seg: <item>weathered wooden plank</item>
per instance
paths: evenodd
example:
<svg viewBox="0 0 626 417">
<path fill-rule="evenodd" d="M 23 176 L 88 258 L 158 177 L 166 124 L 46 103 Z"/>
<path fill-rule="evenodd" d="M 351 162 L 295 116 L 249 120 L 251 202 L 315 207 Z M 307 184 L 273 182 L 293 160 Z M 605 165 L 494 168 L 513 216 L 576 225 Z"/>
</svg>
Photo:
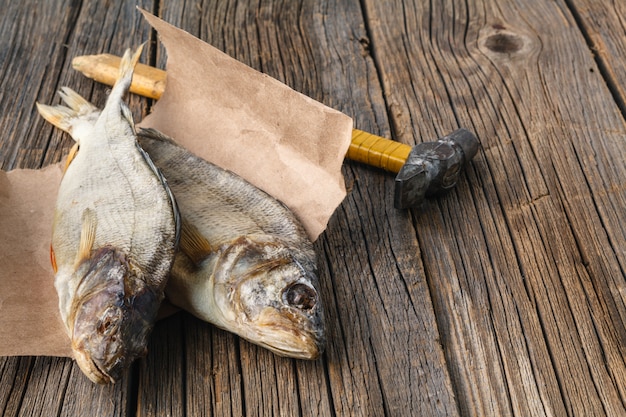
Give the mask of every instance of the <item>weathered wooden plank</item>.
<svg viewBox="0 0 626 417">
<path fill-rule="evenodd" d="M 242 383 L 242 395 L 245 405 L 247 416 L 271 416 L 278 415 L 282 416 L 299 415 L 299 402 L 295 371 L 293 360 L 278 357 L 265 349 L 242 342 L 240 352 Z"/>
<path fill-rule="evenodd" d="M 597 58 L 608 86 L 619 105 L 623 115 L 626 111 L 626 62 L 623 57 L 626 56 L 626 40 L 619 34 L 624 32 L 625 24 L 623 18 L 626 14 L 626 4 L 618 2 L 609 5 L 603 2 L 591 1 L 575 1 L 570 3 L 573 7 L 573 12 L 582 24 L 582 28 L 591 42 L 592 51 Z M 610 143 L 598 148 L 593 140 L 586 143 L 581 158 L 594 186 L 594 197 L 604 222 L 607 226 L 605 230 L 610 246 L 614 248 L 622 247 L 626 237 L 626 227 L 621 216 L 626 209 L 623 181 L 614 181 L 614 179 L 623 179 L 621 169 L 624 165 L 623 155 L 625 146 L 623 142 Z M 623 298 L 624 278 L 626 271 L 625 257 L 618 257 L 619 268 L 613 263 L 607 264 L 603 259 L 589 264 L 591 268 L 612 268 L 606 274 L 614 278 L 612 282 L 601 283 L 599 289 L 602 294 L 602 302 L 613 320 L 619 320 L 626 324 L 626 311 L 623 303 L 615 303 L 611 300 Z M 594 170 L 593 161 L 587 155 L 596 155 L 603 161 Z M 594 236 L 594 233 L 582 232 L 579 239 L 585 241 L 584 236 Z M 591 130 L 590 135 L 602 137 L 603 132 Z M 596 242 L 596 246 L 605 245 L 608 241 Z M 624 335 L 620 335 L 623 346 Z M 596 253 L 592 256 L 604 256 Z M 604 184 L 607 179 L 612 182 Z"/>
<path fill-rule="evenodd" d="M 185 393 L 187 388 L 185 378 L 183 332 L 183 326 L 181 313 L 158 322 L 152 333 L 147 356 L 138 361 L 139 373 L 137 400 L 137 416 L 146 416 L 165 415 L 174 417 L 186 415 Z"/>
<path fill-rule="evenodd" d="M 546 185 L 547 195 L 532 200 L 530 205 L 521 204 L 521 213 L 513 207 L 511 220 L 520 215 L 527 229 L 529 220 L 534 222 L 544 247 L 535 244 L 536 258 L 550 265 L 535 271 L 536 276 L 528 280 L 530 291 L 546 288 L 544 303 L 539 303 L 538 308 L 558 379 L 572 381 L 561 386 L 565 403 L 573 412 L 587 415 L 624 414 L 624 393 L 620 381 L 624 380 L 624 320 L 616 312 L 625 309 L 620 289 L 623 285 L 624 252 L 620 249 L 626 241 L 621 224 L 625 213 L 624 196 L 626 150 L 623 146 L 624 122 L 597 71 L 584 43 L 564 5 L 554 4 L 530 11 L 526 21 L 534 22 L 531 30 L 541 39 L 542 51 L 536 58 L 536 83 L 511 83 L 526 93 L 517 104 L 539 172 Z M 530 243 L 522 232 L 513 234 L 519 245 Z M 511 73 L 512 81 L 524 69 L 521 61 Z M 556 24 L 561 16 L 569 21 L 569 26 Z M 506 22 L 519 10 L 507 10 Z M 569 76 L 565 78 L 555 67 L 563 68 Z M 581 392 L 589 392 L 584 400 L 578 401 Z M 547 326 L 547 320 L 553 314 L 554 322 Z M 546 108 L 542 113 L 536 108 Z"/>
<path fill-rule="evenodd" d="M 429 3 L 365 2 L 372 23 L 372 43 L 385 86 L 385 91 L 400 138 L 412 143 L 411 123 L 424 128 L 414 136 L 432 137 L 439 127 L 472 126 L 481 138 L 483 150 L 467 174 L 472 183 L 483 185 L 470 191 L 462 185 L 455 191 L 463 198 L 442 199 L 417 218 L 416 225 L 445 348 L 462 413 L 470 415 L 618 415 L 624 413 L 624 345 L 623 296 L 623 236 L 625 159 L 623 143 L 624 123 L 586 47 L 585 42 L 564 3 L 529 2 L 507 3 L 449 1 Z"/>
<path fill-rule="evenodd" d="M 16 416 L 21 406 L 22 395 L 25 390 L 32 365 L 35 359 L 31 357 L 4 357 L 0 359 L 0 408 L 3 416 Z"/>
<path fill-rule="evenodd" d="M 21 396 L 18 408 L 11 410 L 5 410 L 6 415 L 40 415 L 46 412 L 51 412 L 51 414 L 58 414 L 63 400 L 65 387 L 71 368 L 64 360 L 49 358 L 32 358 L 31 366 L 28 370 L 28 373 L 19 376 L 22 381 L 15 381 L 24 387 L 24 392 L 16 392 L 16 394 Z M 45 385 L 49 378 L 52 380 L 61 382 L 55 389 L 51 389 Z M 28 375 L 27 383 L 25 380 L 25 375 Z M 24 386 L 19 382 L 26 382 Z"/>
<path fill-rule="evenodd" d="M 206 415 L 227 416 L 245 416 L 245 404 L 243 400 L 241 362 L 239 354 L 239 342 L 236 336 L 215 328 L 210 325 L 192 317 L 188 317 L 185 321 L 185 361 L 186 383 L 188 387 L 194 387 L 186 390 L 187 406 L 187 415 L 202 416 Z"/>
<path fill-rule="evenodd" d="M 115 416 L 128 415 L 127 405 L 128 379 L 124 378 L 115 385 L 111 386 L 96 386 L 86 379 L 78 368 L 70 361 L 64 358 L 40 357 L 1 358 L 2 364 L 0 378 L 0 409 L 3 416 L 42 415 L 67 416 L 86 415 L 108 415 Z"/>
<path fill-rule="evenodd" d="M 455 415 L 456 408 L 439 344 L 437 330 L 427 287 L 425 283 L 416 238 L 406 233 L 411 228 L 408 216 L 391 208 L 391 176 L 354 164 L 346 171 L 348 183 L 353 185 L 351 194 L 343 204 L 325 237 L 324 253 L 330 272 L 327 282 L 333 282 L 329 298 L 337 304 L 328 356 L 331 387 L 336 413 L 340 415 L 401 415 L 408 410 L 417 415 Z M 320 24 L 303 26 L 312 39 L 310 48 L 321 83 L 322 96 L 314 90 L 305 93 L 354 116 L 357 126 L 385 134 L 389 131 L 375 67 L 368 49 L 368 37 L 360 5 L 343 2 L 331 2 L 312 8 L 311 15 L 320 17 Z"/>
<path fill-rule="evenodd" d="M 76 364 L 65 359 L 51 358 L 41 358 L 41 360 L 54 360 L 63 361 L 64 366 L 71 369 L 70 374 L 66 381 L 58 381 L 50 371 L 36 378 L 45 382 L 40 388 L 43 391 L 58 392 L 61 396 L 61 407 L 57 415 L 67 417 L 85 415 L 130 416 L 134 399 L 132 372 L 128 373 L 113 385 L 102 386 L 94 384 L 86 378 Z M 44 407 L 36 415 L 50 415 L 48 409 Z M 65 387 L 63 391 L 59 390 L 60 386 Z"/>
<path fill-rule="evenodd" d="M 623 58 L 626 54 L 626 44 L 624 40 L 624 33 L 626 29 L 626 23 L 623 18 L 626 14 L 626 3 L 619 1 L 609 3 L 595 0 L 572 0 L 567 3 L 586 37 L 594 55 L 597 59 L 606 81 L 613 92 L 622 112 L 626 112 L 626 62 Z"/>
</svg>

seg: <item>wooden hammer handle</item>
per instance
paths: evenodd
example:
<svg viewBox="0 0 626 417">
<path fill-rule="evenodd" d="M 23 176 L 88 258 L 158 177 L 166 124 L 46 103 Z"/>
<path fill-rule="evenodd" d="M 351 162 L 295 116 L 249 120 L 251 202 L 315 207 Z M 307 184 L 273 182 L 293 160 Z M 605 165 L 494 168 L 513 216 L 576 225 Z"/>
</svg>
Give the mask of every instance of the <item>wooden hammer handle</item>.
<svg viewBox="0 0 626 417">
<path fill-rule="evenodd" d="M 109 54 L 101 54 L 99 55 L 88 55 L 75 57 L 72 62 L 72 67 L 85 75 L 85 76 L 101 83 L 113 86 L 118 78 L 118 69 L 122 58 Z M 162 70 L 140 63 L 136 65 L 129 92 L 153 99 L 159 99 L 164 92 L 166 81 L 166 72 Z"/>
<path fill-rule="evenodd" d="M 392 172 L 398 173 L 404 164 L 411 150 L 411 146 L 377 136 L 357 129 L 353 129 L 352 138 L 346 157 L 352 160 L 363 163 Z M 99 82 L 109 85 L 113 85 L 117 78 L 121 59 L 115 55 L 107 54 L 80 56 L 73 59 L 72 66 L 86 76 Z M 130 88 L 130 92 L 153 99 L 159 99 L 164 91 L 166 82 L 166 72 L 162 70 L 143 64 L 137 64 Z"/>
</svg>

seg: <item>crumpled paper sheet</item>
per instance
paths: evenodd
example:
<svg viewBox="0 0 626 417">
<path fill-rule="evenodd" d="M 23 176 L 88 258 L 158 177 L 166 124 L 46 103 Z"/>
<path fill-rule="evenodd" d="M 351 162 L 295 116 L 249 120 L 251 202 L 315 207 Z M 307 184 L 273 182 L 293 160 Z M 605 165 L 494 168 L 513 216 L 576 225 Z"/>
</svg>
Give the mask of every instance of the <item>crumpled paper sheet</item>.
<svg viewBox="0 0 626 417">
<path fill-rule="evenodd" d="M 155 128 L 170 136 L 193 152 L 208 160 L 236 173 L 284 203 L 297 215 L 314 241 L 325 228 L 329 218 L 346 195 L 341 166 L 351 140 L 352 121 L 349 117 L 291 89 L 282 83 L 249 67 L 185 32 L 144 11 L 146 19 L 157 31 L 168 53 L 166 90 L 151 113 L 140 126 Z"/>
<path fill-rule="evenodd" d="M 294 91 L 280 82 L 252 69 L 183 31 L 147 13 L 142 11 L 149 22 L 158 32 L 168 54 L 166 91 L 151 114 L 142 123 L 142 127 L 153 127 L 171 136 L 199 156 L 237 173 L 283 202 L 299 217 L 313 241 L 325 229 L 328 219 L 346 194 L 340 168 L 351 139 L 352 122 L 350 118 Z M 41 170 L 15 170 L 8 173 L 0 172 L 0 356 L 28 355 L 51 356 L 71 356 L 69 341 L 60 318 L 49 253 L 52 222 L 61 169 L 58 164 Z"/>
</svg>

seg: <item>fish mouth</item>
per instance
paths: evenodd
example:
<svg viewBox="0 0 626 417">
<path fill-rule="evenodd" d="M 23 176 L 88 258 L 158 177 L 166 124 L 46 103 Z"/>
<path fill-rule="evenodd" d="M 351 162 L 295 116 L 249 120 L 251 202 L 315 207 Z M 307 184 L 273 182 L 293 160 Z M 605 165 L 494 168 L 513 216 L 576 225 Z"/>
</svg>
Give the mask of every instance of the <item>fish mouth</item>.
<svg viewBox="0 0 626 417">
<path fill-rule="evenodd" d="M 296 359 L 307 360 L 314 360 L 318 359 L 323 352 L 323 348 L 319 346 L 315 343 L 309 343 L 296 347 L 287 346 L 285 347 L 281 346 L 261 344 L 264 347 L 279 356 Z"/>
<path fill-rule="evenodd" d="M 73 348 L 74 358 L 85 375 L 94 383 L 103 384 L 115 383 L 120 378 L 123 367 L 121 365 L 123 361 L 117 361 L 115 366 L 111 367 L 108 371 L 104 371 L 107 367 L 99 361 L 93 359 L 85 352 L 79 349 Z"/>
<path fill-rule="evenodd" d="M 251 341 L 264 347 L 280 356 L 298 359 L 315 360 L 323 353 L 325 346 L 325 338 L 323 328 L 316 326 L 316 322 L 309 324 L 304 324 L 304 319 L 299 315 L 287 310 L 277 310 L 271 307 L 266 307 L 260 314 L 256 322 L 256 326 L 261 331 Z"/>
</svg>

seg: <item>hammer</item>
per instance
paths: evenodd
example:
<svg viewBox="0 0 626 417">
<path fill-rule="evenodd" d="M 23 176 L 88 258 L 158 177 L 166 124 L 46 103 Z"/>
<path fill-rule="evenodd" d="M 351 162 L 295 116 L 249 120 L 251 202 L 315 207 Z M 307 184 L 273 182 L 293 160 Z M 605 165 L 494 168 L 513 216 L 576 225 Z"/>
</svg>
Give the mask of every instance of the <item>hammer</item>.
<svg viewBox="0 0 626 417">
<path fill-rule="evenodd" d="M 475 135 L 466 129 L 459 129 L 436 141 L 420 143 L 413 147 L 353 128 L 352 139 L 346 157 L 352 160 L 360 162 L 395 173 L 394 206 L 399 209 L 420 207 L 426 196 L 440 194 L 454 187 L 464 164 L 471 160 L 478 150 L 479 143 Z M 72 66 L 86 76 L 104 84 L 111 85 L 115 83 L 121 58 L 110 54 L 93 55 L 79 56 L 73 59 Z M 137 64 L 129 91 L 153 99 L 159 99 L 165 89 L 166 75 L 165 71 L 143 64 Z"/>
</svg>

